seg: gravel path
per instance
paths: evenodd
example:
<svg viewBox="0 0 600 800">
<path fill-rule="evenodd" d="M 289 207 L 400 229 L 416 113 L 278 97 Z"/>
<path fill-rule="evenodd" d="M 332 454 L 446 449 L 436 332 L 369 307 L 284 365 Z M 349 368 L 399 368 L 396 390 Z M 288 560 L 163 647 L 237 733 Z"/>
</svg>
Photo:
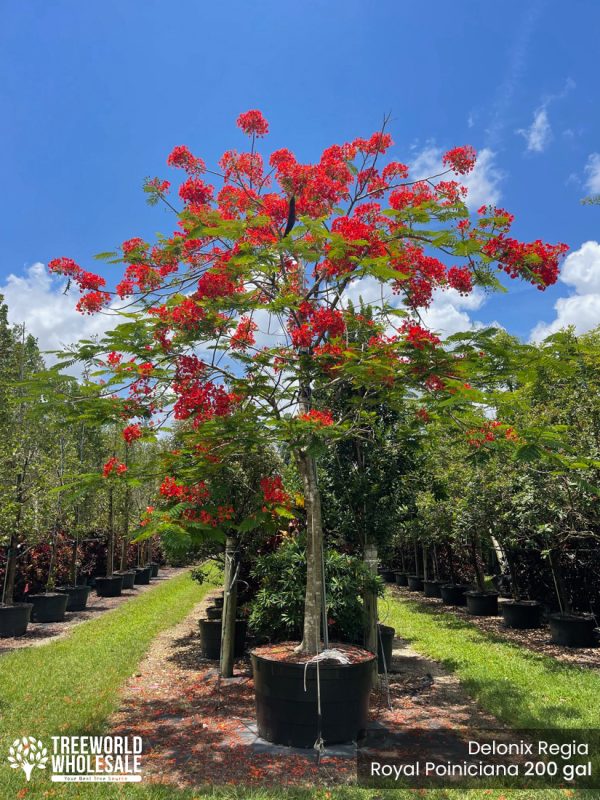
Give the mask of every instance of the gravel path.
<svg viewBox="0 0 600 800">
<path fill-rule="evenodd" d="M 64 622 L 54 623 L 40 623 L 30 622 L 26 634 L 20 637 L 0 638 L 0 654 L 27 647 L 44 645 L 68 635 L 74 627 L 86 621 L 96 618 L 104 612 L 118 607 L 132 598 L 139 596 L 152 589 L 161 583 L 186 571 L 182 568 L 163 568 L 157 577 L 152 579 L 149 585 L 138 585 L 132 590 L 124 590 L 120 597 L 110 598 L 99 597 L 93 589 L 90 593 L 86 610 L 79 612 L 67 612 Z"/>
</svg>

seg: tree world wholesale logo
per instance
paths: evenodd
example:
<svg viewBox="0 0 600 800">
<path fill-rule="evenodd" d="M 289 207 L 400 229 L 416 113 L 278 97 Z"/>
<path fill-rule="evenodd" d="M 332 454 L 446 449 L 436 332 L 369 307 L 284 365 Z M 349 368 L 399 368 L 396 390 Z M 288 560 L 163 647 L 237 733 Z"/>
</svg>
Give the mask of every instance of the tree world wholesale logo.
<svg viewBox="0 0 600 800">
<path fill-rule="evenodd" d="M 50 760 L 52 782 L 141 782 L 141 765 L 142 739 L 138 736 L 52 736 L 52 755 L 42 741 L 33 736 L 24 736 L 15 740 L 9 748 L 8 761 L 12 769 L 22 769 L 25 774 L 26 780 L 30 781 L 35 769 L 45 770 Z"/>
</svg>

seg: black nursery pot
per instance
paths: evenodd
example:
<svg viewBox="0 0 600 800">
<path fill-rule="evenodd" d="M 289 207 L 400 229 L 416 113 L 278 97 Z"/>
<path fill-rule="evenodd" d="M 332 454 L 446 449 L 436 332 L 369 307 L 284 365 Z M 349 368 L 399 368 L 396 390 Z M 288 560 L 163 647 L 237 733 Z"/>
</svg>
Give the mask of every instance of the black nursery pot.
<svg viewBox="0 0 600 800">
<path fill-rule="evenodd" d="M 460 606 L 466 606 L 467 602 L 465 595 L 467 587 L 460 584 L 442 584 L 441 589 L 441 598 L 443 603 L 447 605 Z"/>
<path fill-rule="evenodd" d="M 423 579 L 419 576 L 413 575 L 409 575 L 407 580 L 408 584 L 409 591 L 423 591 Z"/>
<path fill-rule="evenodd" d="M 395 572 L 395 581 L 397 585 L 402 586 L 407 586 L 408 584 L 408 577 L 406 573 L 400 572 Z"/>
<path fill-rule="evenodd" d="M 151 578 L 154 578 L 158 576 L 159 570 L 159 564 L 156 562 L 151 562 L 147 565 L 151 568 Z"/>
<path fill-rule="evenodd" d="M 552 641 L 556 643 L 567 647 L 584 648 L 597 646 L 596 625 L 595 619 L 592 615 L 582 614 L 563 614 L 558 613 L 550 615 L 549 620 Z"/>
<path fill-rule="evenodd" d="M 306 692 L 304 688 L 305 665 L 272 660 L 252 651 L 251 656 L 254 679 L 258 732 L 260 737 L 272 743 L 288 746 L 310 748 L 314 745 L 318 732 L 316 664 L 309 664 L 306 670 Z M 367 725 L 370 693 L 372 681 L 374 655 L 369 659 L 358 664 L 320 663 L 319 667 L 322 720 L 321 734 L 326 744 L 331 744 L 354 741 L 364 733 Z"/>
<path fill-rule="evenodd" d="M 56 591 L 67 595 L 67 600 L 66 611 L 69 612 L 83 611 L 87 606 L 88 599 L 91 588 L 83 585 L 78 585 L 76 586 L 69 586 L 57 587 Z"/>
<path fill-rule="evenodd" d="M 424 593 L 425 597 L 432 598 L 441 598 L 441 582 L 437 580 L 423 580 Z"/>
<path fill-rule="evenodd" d="M 517 629 L 528 629 L 539 628 L 541 623 L 541 615 L 542 609 L 541 604 L 536 601 L 530 601 L 526 600 L 522 601 L 508 600 L 499 605 L 503 618 L 506 627 Z"/>
<path fill-rule="evenodd" d="M 214 597 L 212 600 L 213 603 L 216 608 L 223 608 L 224 604 L 224 598 L 221 594 L 221 596 Z"/>
<path fill-rule="evenodd" d="M 395 573 L 393 570 L 383 569 L 379 569 L 378 573 L 384 582 L 389 583 L 395 583 Z"/>
<path fill-rule="evenodd" d="M 136 574 L 136 569 L 119 571 L 114 574 L 121 576 L 123 580 L 122 589 L 125 590 L 133 590 L 134 586 Z"/>
<path fill-rule="evenodd" d="M 494 592 L 489 592 L 469 591 L 465 593 L 468 613 L 474 616 L 498 616 L 498 593 Z"/>
<path fill-rule="evenodd" d="M 145 585 L 149 584 L 151 576 L 151 569 L 150 565 L 145 567 L 140 567 L 135 569 L 135 573 L 134 582 L 137 585 Z"/>
<path fill-rule="evenodd" d="M 395 634 L 395 630 L 392 626 L 378 625 L 378 645 L 377 649 L 378 667 L 378 673 L 390 672 L 393 648 L 393 642 Z"/>
<path fill-rule="evenodd" d="M 201 653 L 202 657 L 211 660 L 220 660 L 220 652 L 222 629 L 222 620 L 211 620 L 199 619 Z M 244 655 L 247 629 L 247 622 L 244 620 L 236 620 L 235 627 L 234 657 L 238 658 Z"/>
<path fill-rule="evenodd" d="M 60 622 L 64 620 L 67 607 L 68 595 L 58 592 L 53 592 L 44 594 L 28 595 L 26 599 L 33 604 L 31 615 L 32 622 L 45 623 Z"/>
<path fill-rule="evenodd" d="M 222 616 L 223 609 L 215 606 L 210 606 L 206 608 L 206 615 L 209 620 L 221 620 Z"/>
<path fill-rule="evenodd" d="M 20 603 L 7 606 L 0 606 L 0 638 L 4 638 L 21 636 L 25 634 L 30 620 L 33 607 L 32 603 Z"/>
<path fill-rule="evenodd" d="M 98 596 L 103 597 L 115 597 L 120 596 L 123 586 L 123 575 L 114 574 L 109 577 L 96 577 L 96 591 Z"/>
</svg>

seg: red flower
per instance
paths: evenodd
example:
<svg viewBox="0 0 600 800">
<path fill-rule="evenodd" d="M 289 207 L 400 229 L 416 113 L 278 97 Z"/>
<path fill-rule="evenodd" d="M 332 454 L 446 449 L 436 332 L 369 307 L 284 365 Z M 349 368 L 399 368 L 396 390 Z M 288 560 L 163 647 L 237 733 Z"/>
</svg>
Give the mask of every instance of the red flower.
<svg viewBox="0 0 600 800">
<path fill-rule="evenodd" d="M 142 435 L 142 427 L 138 424 L 133 424 L 124 428 L 122 432 L 123 439 L 127 442 L 130 443 L 135 440 L 139 439 Z"/>
<path fill-rule="evenodd" d="M 127 471 L 127 467 L 123 464 L 118 461 L 115 457 L 111 457 L 105 464 L 103 468 L 103 477 L 108 478 L 111 474 L 116 473 L 117 475 L 121 475 Z"/>
<path fill-rule="evenodd" d="M 476 162 L 476 151 L 471 145 L 465 145 L 467 146 L 457 147 L 450 150 L 443 155 L 442 160 L 444 166 L 448 166 L 455 172 L 459 174 L 467 174 L 473 170 Z"/>
<path fill-rule="evenodd" d="M 334 424 L 334 420 L 330 411 L 323 411 L 312 409 L 309 412 L 299 415 L 299 419 L 308 422 L 312 422 L 321 426 L 330 426 Z"/>
<path fill-rule="evenodd" d="M 254 332 L 258 329 L 256 323 L 248 317 L 242 317 L 239 322 L 235 331 L 231 336 L 230 341 L 231 347 L 235 350 L 245 350 L 246 348 L 255 344 Z"/>
<path fill-rule="evenodd" d="M 167 164 L 172 167 L 184 169 L 188 174 L 198 174 L 205 171 L 205 165 L 201 158 L 194 157 L 186 146 L 181 145 L 175 147 L 167 159 Z"/>
<path fill-rule="evenodd" d="M 268 123 L 259 110 L 250 110 L 241 114 L 240 114 L 237 120 L 237 125 L 245 134 L 260 137 L 265 136 L 269 131 Z"/>
<path fill-rule="evenodd" d="M 289 501 L 289 496 L 283 488 L 282 478 L 278 475 L 273 477 L 265 477 L 260 480 L 260 486 L 263 493 L 264 501 L 267 503 L 271 503 L 281 505 L 286 505 Z"/>
<path fill-rule="evenodd" d="M 121 363 L 122 359 L 122 354 L 113 351 L 108 354 L 107 360 L 108 364 L 112 367 L 117 367 Z"/>
<path fill-rule="evenodd" d="M 100 311 L 110 302 L 110 296 L 108 293 L 100 291 L 93 291 L 83 295 L 76 304 L 76 308 L 79 312 L 92 314 Z"/>
<path fill-rule="evenodd" d="M 406 322 L 402 325 L 402 330 L 405 335 L 406 342 L 417 349 L 424 349 L 425 346 L 437 346 L 441 341 L 438 337 L 416 323 Z"/>
</svg>

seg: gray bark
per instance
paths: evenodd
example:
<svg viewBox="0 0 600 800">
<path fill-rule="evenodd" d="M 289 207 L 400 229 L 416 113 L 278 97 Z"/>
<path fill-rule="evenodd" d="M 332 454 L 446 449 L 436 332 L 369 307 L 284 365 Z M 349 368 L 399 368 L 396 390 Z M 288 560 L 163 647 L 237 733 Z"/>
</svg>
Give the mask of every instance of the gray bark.
<svg viewBox="0 0 600 800">
<path fill-rule="evenodd" d="M 224 601 L 222 619 L 222 625 L 220 659 L 220 677 L 228 678 L 233 676 L 233 669 L 235 642 L 235 626 L 237 611 L 237 582 L 238 554 L 237 541 L 235 537 L 229 536 L 226 541 L 225 556 L 224 587 Z"/>
</svg>

